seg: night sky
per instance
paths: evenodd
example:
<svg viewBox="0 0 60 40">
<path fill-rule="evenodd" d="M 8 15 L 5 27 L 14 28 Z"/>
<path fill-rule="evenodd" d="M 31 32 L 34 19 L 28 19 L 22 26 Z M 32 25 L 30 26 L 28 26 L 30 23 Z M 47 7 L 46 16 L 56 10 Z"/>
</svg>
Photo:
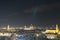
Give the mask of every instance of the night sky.
<svg viewBox="0 0 60 40">
<path fill-rule="evenodd" d="M 7 24 L 14 25 L 22 25 L 35 24 L 56 24 L 56 23 L 60 24 L 60 1 L 58 0 L 0 0 L 0 25 L 9 25 Z"/>
</svg>

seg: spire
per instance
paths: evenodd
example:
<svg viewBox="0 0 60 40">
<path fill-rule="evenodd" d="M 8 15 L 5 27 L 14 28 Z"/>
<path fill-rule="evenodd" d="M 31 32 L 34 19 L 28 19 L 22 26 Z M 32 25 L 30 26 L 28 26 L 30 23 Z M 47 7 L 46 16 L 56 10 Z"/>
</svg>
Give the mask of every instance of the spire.
<svg viewBox="0 0 60 40">
<path fill-rule="evenodd" d="M 58 28 L 58 24 L 56 24 L 56 33 L 58 33 L 59 29 Z"/>
<path fill-rule="evenodd" d="M 7 30 L 9 30 L 9 24 L 7 27 Z"/>
<path fill-rule="evenodd" d="M 58 28 L 58 24 L 56 24 L 56 31 Z"/>
</svg>

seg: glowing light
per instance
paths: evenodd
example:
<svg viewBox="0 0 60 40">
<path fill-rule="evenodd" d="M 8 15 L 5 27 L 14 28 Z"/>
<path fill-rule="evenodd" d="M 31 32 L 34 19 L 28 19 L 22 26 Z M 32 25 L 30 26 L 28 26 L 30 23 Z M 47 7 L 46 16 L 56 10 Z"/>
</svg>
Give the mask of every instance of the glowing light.
<svg viewBox="0 0 60 40">
<path fill-rule="evenodd" d="M 37 38 L 39 35 L 40 34 L 36 34 Z"/>
<path fill-rule="evenodd" d="M 51 35 L 46 35 L 48 39 L 54 39 L 58 36 L 54 35 L 49 34 Z"/>
<path fill-rule="evenodd" d="M 48 30 L 44 31 L 47 33 L 58 33 L 59 32 L 58 25 L 56 25 L 56 30 Z"/>
</svg>

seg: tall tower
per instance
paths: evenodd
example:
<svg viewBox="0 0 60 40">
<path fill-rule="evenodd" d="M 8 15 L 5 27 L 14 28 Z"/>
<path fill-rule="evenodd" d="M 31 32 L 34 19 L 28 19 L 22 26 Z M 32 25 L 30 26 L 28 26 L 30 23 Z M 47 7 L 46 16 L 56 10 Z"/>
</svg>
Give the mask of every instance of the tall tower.
<svg viewBox="0 0 60 40">
<path fill-rule="evenodd" d="M 57 34 L 59 30 L 58 25 L 57 23 L 56 25 L 56 32 Z"/>
<path fill-rule="evenodd" d="M 7 27 L 7 30 L 9 30 L 9 24 Z"/>
</svg>

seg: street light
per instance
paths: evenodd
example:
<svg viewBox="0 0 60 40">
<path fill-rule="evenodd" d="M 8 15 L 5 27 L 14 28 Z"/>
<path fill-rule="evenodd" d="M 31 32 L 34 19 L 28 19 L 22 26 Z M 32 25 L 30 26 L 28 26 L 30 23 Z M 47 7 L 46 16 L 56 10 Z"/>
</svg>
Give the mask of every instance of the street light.
<svg viewBox="0 0 60 40">
<path fill-rule="evenodd" d="M 36 40 L 38 40 L 39 34 L 37 32 L 36 36 Z"/>
<path fill-rule="evenodd" d="M 36 34 L 37 38 L 39 35 L 40 34 Z"/>
</svg>

